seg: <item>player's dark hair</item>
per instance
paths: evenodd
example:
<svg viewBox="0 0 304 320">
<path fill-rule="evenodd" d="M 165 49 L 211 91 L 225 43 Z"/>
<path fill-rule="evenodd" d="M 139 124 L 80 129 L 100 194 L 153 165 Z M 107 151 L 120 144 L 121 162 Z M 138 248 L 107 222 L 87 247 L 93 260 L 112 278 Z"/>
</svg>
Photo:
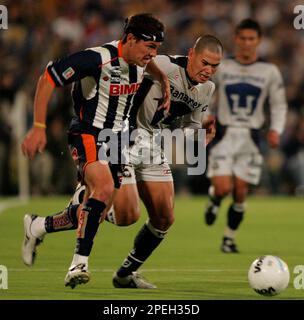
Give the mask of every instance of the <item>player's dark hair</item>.
<svg viewBox="0 0 304 320">
<path fill-rule="evenodd" d="M 220 40 L 214 36 L 212 35 L 207 34 L 207 35 L 202 36 L 197 39 L 194 45 L 194 49 L 196 53 L 201 52 L 205 49 L 207 49 L 212 52 L 215 53 L 223 54 L 223 46 Z"/>
<path fill-rule="evenodd" d="M 163 42 L 164 38 L 164 24 L 150 13 L 140 13 L 142 14 L 137 14 L 130 17 L 126 19 L 124 29 L 124 35 L 122 40 L 125 44 L 128 34 L 131 33 L 139 39 L 146 41 L 150 41 Z"/>
<path fill-rule="evenodd" d="M 262 35 L 262 30 L 260 24 L 256 21 L 252 19 L 248 18 L 243 20 L 236 26 L 235 33 L 236 34 L 238 34 L 241 30 L 248 29 L 255 30 L 260 38 Z"/>
</svg>

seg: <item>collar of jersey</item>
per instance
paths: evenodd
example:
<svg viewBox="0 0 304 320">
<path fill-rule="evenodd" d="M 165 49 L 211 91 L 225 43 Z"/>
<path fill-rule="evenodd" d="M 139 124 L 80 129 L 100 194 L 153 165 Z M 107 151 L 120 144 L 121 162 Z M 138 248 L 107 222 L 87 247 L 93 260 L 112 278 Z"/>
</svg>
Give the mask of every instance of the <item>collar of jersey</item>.
<svg viewBox="0 0 304 320">
<path fill-rule="evenodd" d="M 118 52 L 118 57 L 123 57 L 122 52 L 122 40 L 119 40 L 118 43 L 118 48 L 117 46 Z"/>
<path fill-rule="evenodd" d="M 235 56 L 230 56 L 232 57 L 227 57 L 227 59 L 233 59 L 237 64 L 247 67 L 245 66 L 250 66 L 258 62 L 265 62 L 264 60 L 258 57 L 257 60 L 254 61 L 250 63 L 245 64 L 238 61 Z"/>
</svg>

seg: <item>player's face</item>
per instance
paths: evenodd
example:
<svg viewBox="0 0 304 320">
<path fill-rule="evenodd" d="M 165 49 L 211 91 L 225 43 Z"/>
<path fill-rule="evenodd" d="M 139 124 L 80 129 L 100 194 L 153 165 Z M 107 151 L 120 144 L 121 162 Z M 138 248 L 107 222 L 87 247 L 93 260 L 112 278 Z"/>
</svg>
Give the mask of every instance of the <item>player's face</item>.
<svg viewBox="0 0 304 320">
<path fill-rule="evenodd" d="M 237 53 L 237 54 L 242 56 L 246 58 L 249 58 L 255 55 L 256 55 L 257 48 L 260 43 L 260 38 L 256 30 L 250 29 L 243 29 L 238 32 L 235 37 L 235 42 Z"/>
<path fill-rule="evenodd" d="M 130 58 L 128 62 L 133 63 L 141 67 L 145 66 L 157 55 L 157 51 L 161 44 L 161 42 L 139 40 L 135 38 L 131 40 L 130 45 L 129 58 Z"/>
<path fill-rule="evenodd" d="M 222 58 L 222 54 L 212 52 L 207 49 L 205 49 L 201 52 L 196 53 L 194 49 L 190 49 L 188 57 L 188 62 L 187 71 L 189 75 L 192 80 L 201 83 L 206 82 L 216 71 L 219 65 Z"/>
</svg>

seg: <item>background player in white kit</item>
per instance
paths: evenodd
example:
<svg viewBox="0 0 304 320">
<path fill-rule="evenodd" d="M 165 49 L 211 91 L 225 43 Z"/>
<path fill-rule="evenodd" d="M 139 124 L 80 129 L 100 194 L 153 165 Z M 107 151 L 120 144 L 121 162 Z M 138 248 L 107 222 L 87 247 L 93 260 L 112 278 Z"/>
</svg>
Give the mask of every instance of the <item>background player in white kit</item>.
<svg viewBox="0 0 304 320">
<path fill-rule="evenodd" d="M 210 151 L 207 175 L 211 180 L 211 185 L 209 189 L 209 200 L 205 212 L 205 221 L 207 225 L 212 225 L 216 219 L 221 202 L 224 197 L 232 192 L 233 202 L 229 208 L 227 215 L 227 224 L 221 247 L 222 252 L 237 254 L 238 250 L 234 241 L 235 234 L 243 218 L 245 210 L 245 203 L 249 184 L 255 185 L 259 183 L 261 173 L 262 157 L 258 148 L 260 131 L 266 117 L 264 108 L 267 98 L 270 106 L 270 127 L 267 133 L 267 140 L 270 147 L 275 148 L 279 146 L 281 134 L 284 128 L 287 107 L 282 77 L 277 67 L 273 64 L 258 59 L 257 48 L 261 41 L 261 27 L 255 20 L 245 19 L 236 27 L 235 36 L 235 58 L 224 59 L 214 79 L 218 90 L 217 103 L 211 110 L 217 121 L 217 133 Z"/>
</svg>

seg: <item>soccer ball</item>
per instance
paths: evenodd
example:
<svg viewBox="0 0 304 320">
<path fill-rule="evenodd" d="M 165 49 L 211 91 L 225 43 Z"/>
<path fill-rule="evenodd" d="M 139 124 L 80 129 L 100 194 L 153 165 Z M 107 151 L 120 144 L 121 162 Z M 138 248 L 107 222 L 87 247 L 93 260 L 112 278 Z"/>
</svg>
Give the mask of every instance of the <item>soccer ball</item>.
<svg viewBox="0 0 304 320">
<path fill-rule="evenodd" d="M 289 282 L 290 276 L 289 270 L 287 264 L 283 260 L 276 256 L 269 255 L 265 255 L 260 257 L 253 261 L 249 269 L 248 276 L 249 282 L 252 289 L 259 294 L 266 296 L 272 296 L 276 295 L 280 293 L 287 288 Z"/>
</svg>

